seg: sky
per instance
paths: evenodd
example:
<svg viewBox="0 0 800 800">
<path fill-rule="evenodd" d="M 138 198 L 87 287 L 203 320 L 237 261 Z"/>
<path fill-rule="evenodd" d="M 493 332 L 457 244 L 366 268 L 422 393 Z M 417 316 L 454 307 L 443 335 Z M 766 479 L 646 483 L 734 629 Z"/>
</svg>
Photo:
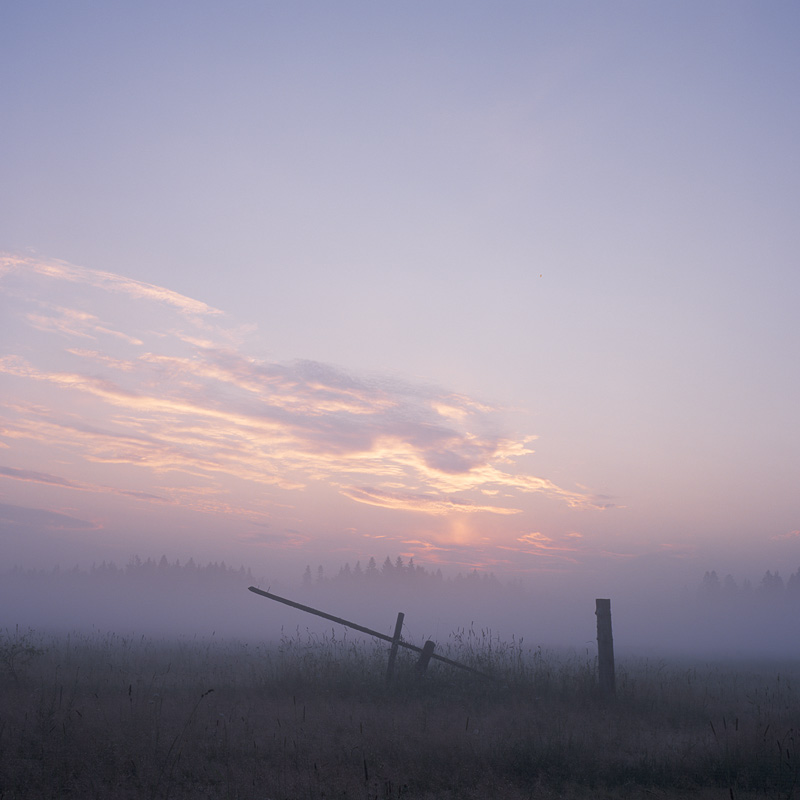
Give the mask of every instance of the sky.
<svg viewBox="0 0 800 800">
<path fill-rule="evenodd" d="M 680 581 L 710 568 L 756 579 L 768 568 L 787 575 L 800 565 L 798 305 L 800 234 L 800 6 L 792 2 L 622 2 L 192 3 L 11 2 L 0 7 L 0 535 L 4 563 L 47 568 L 133 556 L 222 560 L 277 574 L 399 555 L 446 571 L 481 570 L 559 585 L 576 581 L 608 593 L 623 579 Z"/>
</svg>

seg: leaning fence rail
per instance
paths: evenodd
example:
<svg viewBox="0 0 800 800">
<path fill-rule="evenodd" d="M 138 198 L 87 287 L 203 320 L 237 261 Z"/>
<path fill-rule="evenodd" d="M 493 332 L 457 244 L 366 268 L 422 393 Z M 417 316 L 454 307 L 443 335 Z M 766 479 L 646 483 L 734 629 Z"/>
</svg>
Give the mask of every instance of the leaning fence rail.
<svg viewBox="0 0 800 800">
<path fill-rule="evenodd" d="M 430 659 L 434 659 L 452 666 L 492 680 L 496 680 L 493 676 L 459 662 L 433 652 L 435 645 L 430 639 L 423 648 L 404 641 L 400 637 L 404 615 L 400 612 L 396 623 L 394 636 L 390 636 L 362 625 L 274 594 L 251 586 L 248 590 L 256 594 L 328 620 L 387 642 L 392 645 L 387 673 L 387 681 L 391 681 L 397 648 L 402 647 L 421 654 L 421 658 L 417 665 L 420 672 L 424 672 Z"/>
</svg>

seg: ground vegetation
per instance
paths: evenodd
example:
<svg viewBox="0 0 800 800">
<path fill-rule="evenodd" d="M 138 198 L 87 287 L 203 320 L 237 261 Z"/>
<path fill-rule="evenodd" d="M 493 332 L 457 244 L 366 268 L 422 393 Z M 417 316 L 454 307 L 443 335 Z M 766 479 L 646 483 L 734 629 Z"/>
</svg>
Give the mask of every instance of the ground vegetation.
<svg viewBox="0 0 800 800">
<path fill-rule="evenodd" d="M 15 678 L 0 685 L 0 796 L 6 800 L 52 797 L 108 798 L 236 798 L 258 800 L 405 798 L 633 798 L 793 798 L 799 794 L 800 749 L 798 684 L 800 668 L 791 663 L 665 661 L 628 658 L 618 663 L 615 698 L 598 692 L 595 658 L 588 652 L 545 651 L 516 640 L 502 642 L 485 630 L 459 629 L 436 650 L 495 676 L 490 681 L 434 661 L 425 675 L 417 674 L 415 653 L 402 650 L 392 686 L 385 685 L 387 646 L 332 627 L 328 635 L 289 636 L 274 644 L 212 638 L 160 639 L 103 634 L 40 635 L 26 630 L 24 644 L 31 657 L 16 663 Z"/>
</svg>

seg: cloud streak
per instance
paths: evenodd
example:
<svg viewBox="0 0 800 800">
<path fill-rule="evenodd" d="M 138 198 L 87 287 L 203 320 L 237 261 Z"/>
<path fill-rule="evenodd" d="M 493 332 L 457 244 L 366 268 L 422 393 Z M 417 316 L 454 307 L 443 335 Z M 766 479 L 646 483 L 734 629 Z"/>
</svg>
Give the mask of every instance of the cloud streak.
<svg viewBox="0 0 800 800">
<path fill-rule="evenodd" d="M 499 514 L 511 514 L 520 513 L 520 509 L 507 508 L 487 505 L 478 505 L 468 501 L 439 496 L 385 491 L 367 487 L 345 487 L 340 490 L 345 496 L 356 501 L 385 508 L 399 509 L 437 515 L 443 515 L 454 511 L 465 513 L 485 512 Z"/>
<path fill-rule="evenodd" d="M 321 484 L 335 491 L 345 502 L 432 517 L 483 514 L 504 517 L 521 513 L 527 498 L 540 497 L 574 508 L 601 509 L 609 503 L 585 490 L 565 488 L 519 467 L 536 437 L 507 432 L 502 410 L 461 394 L 377 375 L 355 375 L 337 367 L 312 361 L 282 363 L 253 358 L 240 346 L 218 310 L 163 288 L 57 261 L 7 256 L 0 259 L 0 278 L 21 301 L 12 309 L 18 329 L 40 337 L 37 348 L 7 347 L 0 357 L 0 376 L 10 389 L 0 407 L 0 440 L 8 456 L 0 477 L 67 490 L 115 493 L 148 502 L 186 504 L 203 513 L 228 513 L 263 521 L 266 507 L 302 506 L 304 490 Z M 45 448 L 65 469 L 28 470 L 13 464 L 14 454 L 27 448 Z M 76 292 L 64 299 L 64 284 L 93 290 Z M 102 480 L 76 478 L 93 467 Z M 527 547 L 545 548 L 541 542 L 519 540 Z M 186 491 L 186 484 L 200 485 L 202 491 Z"/>
<path fill-rule="evenodd" d="M 222 312 L 202 302 L 190 298 L 162 287 L 131 279 L 112 273 L 90 269 L 54 259 L 25 258 L 6 254 L 0 256 L 0 278 L 16 271 L 31 274 L 36 274 L 57 281 L 64 281 L 92 287 L 110 292 L 125 294 L 131 298 L 149 300 L 169 305 L 184 314 L 217 315 Z"/>
<path fill-rule="evenodd" d="M 166 498 L 149 492 L 115 488 L 107 486 L 78 483 L 59 476 L 33 471 L 0 466 L 0 476 L 24 482 L 35 483 L 81 491 L 101 493 L 107 493 L 130 497 L 141 500 L 153 501 L 161 503 L 167 502 Z"/>
</svg>

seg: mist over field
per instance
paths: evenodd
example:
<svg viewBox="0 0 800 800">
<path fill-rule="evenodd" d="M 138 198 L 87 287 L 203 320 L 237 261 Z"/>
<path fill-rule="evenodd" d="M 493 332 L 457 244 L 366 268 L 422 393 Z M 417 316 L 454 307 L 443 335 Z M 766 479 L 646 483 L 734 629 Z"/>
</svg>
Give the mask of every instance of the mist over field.
<svg viewBox="0 0 800 800">
<path fill-rule="evenodd" d="M 174 639 L 205 638 L 267 642 L 295 639 L 310 643 L 331 638 L 355 641 L 364 637 L 356 631 L 247 591 L 251 585 L 391 636 L 398 611 L 405 613 L 403 639 L 420 646 L 429 638 L 440 648 L 467 634 L 500 642 L 523 641 L 525 650 L 564 648 L 592 656 L 596 651 L 595 597 L 611 597 L 615 649 L 618 655 L 705 658 L 732 657 L 739 659 L 792 658 L 800 656 L 800 638 L 793 634 L 800 609 L 800 570 L 784 579 L 775 571 L 757 579 L 695 575 L 681 584 L 657 583 L 655 574 L 620 577 L 612 592 L 601 593 L 565 580 L 561 587 L 533 581 L 507 580 L 479 571 L 450 574 L 399 559 L 344 566 L 329 576 L 322 567 L 307 568 L 304 574 L 258 575 L 247 569 L 219 564 L 171 563 L 162 557 L 160 561 L 133 559 L 125 565 L 106 564 L 45 571 L 14 569 L 0 575 L 0 606 L 3 610 L 2 627 L 61 633 L 92 631 Z"/>
</svg>

